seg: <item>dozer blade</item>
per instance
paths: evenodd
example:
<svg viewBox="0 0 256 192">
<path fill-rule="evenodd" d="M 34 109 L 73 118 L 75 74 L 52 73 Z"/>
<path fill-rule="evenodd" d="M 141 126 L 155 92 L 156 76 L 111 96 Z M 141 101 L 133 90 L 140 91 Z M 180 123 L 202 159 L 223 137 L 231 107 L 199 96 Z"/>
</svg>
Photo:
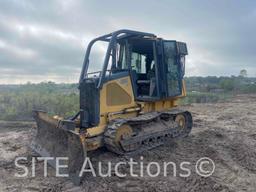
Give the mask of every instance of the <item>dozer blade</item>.
<svg viewBox="0 0 256 192">
<path fill-rule="evenodd" d="M 40 111 L 34 111 L 33 115 L 36 121 L 37 125 L 37 133 L 33 140 L 31 144 L 31 148 L 37 153 L 43 157 L 52 157 L 55 159 L 47 162 L 56 169 L 56 157 L 68 157 L 68 164 L 66 160 L 65 163 L 60 161 L 60 165 L 68 165 L 68 168 L 62 168 L 59 170 L 66 170 L 61 172 L 61 174 L 68 174 L 68 175 L 72 182 L 78 185 L 81 181 L 81 177 L 79 177 L 79 173 L 84 161 L 86 154 L 86 150 L 84 146 L 78 133 L 62 128 L 60 124 L 60 120 L 55 119 L 49 116 L 46 112 Z"/>
</svg>

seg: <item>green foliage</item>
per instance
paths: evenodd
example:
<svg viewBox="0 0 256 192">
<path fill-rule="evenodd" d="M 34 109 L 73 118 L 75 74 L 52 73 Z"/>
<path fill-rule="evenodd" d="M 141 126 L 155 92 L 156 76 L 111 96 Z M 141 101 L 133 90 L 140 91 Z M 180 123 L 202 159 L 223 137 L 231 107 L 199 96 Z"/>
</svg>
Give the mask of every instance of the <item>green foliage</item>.
<svg viewBox="0 0 256 192">
<path fill-rule="evenodd" d="M 256 82 L 255 84 L 251 84 L 242 86 L 241 88 L 241 92 L 244 93 L 256 93 Z"/>
<path fill-rule="evenodd" d="M 256 84 L 256 78 L 251 78 L 239 76 L 223 77 L 210 76 L 206 77 L 187 77 L 185 78 L 187 89 L 188 91 L 209 92 L 217 92 L 215 91 L 222 92 L 231 92 L 235 91 L 237 93 L 255 93 L 255 89 L 254 88 Z"/>
<path fill-rule="evenodd" d="M 47 83 L 33 84 L 29 84 L 18 86 L 12 89 L 7 89 L 6 88 L 4 92 L 0 87 L 0 119 L 7 120 L 28 120 L 32 119 L 32 110 L 37 109 L 43 110 L 48 112 L 51 114 L 55 114 L 60 115 L 66 117 L 74 115 L 79 109 L 79 100 L 78 91 L 76 90 L 74 85 L 56 84 L 49 82 Z"/>
<path fill-rule="evenodd" d="M 56 84 L 53 82 L 45 82 L 37 84 L 28 83 L 24 85 L 0 85 L 0 120 L 32 120 L 32 109 L 39 109 L 49 112 L 51 114 L 55 114 L 66 117 L 72 116 L 79 111 L 79 96 L 77 86 L 77 84 Z M 251 78 L 239 76 L 223 77 L 210 76 L 208 77 L 186 77 L 185 80 L 187 88 L 187 96 L 180 103 L 197 103 L 214 102 L 226 100 L 235 93 L 256 93 L 256 78 Z"/>
<path fill-rule="evenodd" d="M 187 88 L 187 97 L 183 99 L 182 99 L 181 103 L 186 103 L 184 104 L 193 103 L 197 103 L 214 102 L 226 100 L 232 96 L 234 94 L 241 93 L 239 94 L 248 93 L 256 93 L 256 78 L 250 78 L 246 77 L 247 71 L 240 70 L 243 75 L 227 77 L 218 77 L 214 76 L 204 77 L 186 77 L 185 80 Z"/>
<path fill-rule="evenodd" d="M 247 70 L 243 69 L 240 71 L 240 72 L 239 76 L 243 77 L 247 77 Z"/>
<path fill-rule="evenodd" d="M 224 89 L 225 90 L 230 91 L 234 90 L 235 86 L 235 81 L 231 79 L 224 79 L 220 81 L 220 87 Z"/>
</svg>

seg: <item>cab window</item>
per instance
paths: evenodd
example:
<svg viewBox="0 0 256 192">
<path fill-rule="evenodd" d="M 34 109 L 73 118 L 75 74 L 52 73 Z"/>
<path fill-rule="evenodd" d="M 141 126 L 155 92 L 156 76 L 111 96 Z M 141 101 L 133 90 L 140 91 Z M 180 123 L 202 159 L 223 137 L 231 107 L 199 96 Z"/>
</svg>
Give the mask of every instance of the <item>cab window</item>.
<svg viewBox="0 0 256 192">
<path fill-rule="evenodd" d="M 166 67 L 167 86 L 168 96 L 174 96 L 181 95 L 181 81 L 180 66 L 178 60 L 177 52 L 176 43 L 175 41 L 164 41 L 164 60 Z"/>
<path fill-rule="evenodd" d="M 152 40 L 144 39 L 134 39 L 129 42 L 129 43 L 131 47 L 130 57 L 131 65 L 132 72 L 135 80 L 134 81 L 136 84 L 136 88 L 137 98 L 142 99 L 149 99 L 152 97 L 156 97 L 157 95 L 156 71 L 156 65 L 155 67 L 156 61 L 155 63 L 156 59 L 154 53 L 154 44 Z"/>
<path fill-rule="evenodd" d="M 131 59 L 131 64 L 132 70 L 134 70 L 138 73 L 146 73 L 146 57 L 145 55 L 134 52 L 132 52 Z"/>
</svg>

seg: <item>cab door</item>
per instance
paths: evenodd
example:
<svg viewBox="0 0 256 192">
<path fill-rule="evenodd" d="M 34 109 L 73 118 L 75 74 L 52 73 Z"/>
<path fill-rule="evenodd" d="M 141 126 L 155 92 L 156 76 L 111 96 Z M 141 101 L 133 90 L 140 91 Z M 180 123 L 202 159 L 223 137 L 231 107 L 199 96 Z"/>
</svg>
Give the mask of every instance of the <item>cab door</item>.
<svg viewBox="0 0 256 192">
<path fill-rule="evenodd" d="M 170 97 L 177 96 L 182 94 L 182 81 L 181 66 L 179 60 L 180 60 L 177 49 L 177 45 L 176 41 L 171 41 L 167 40 L 169 41 L 163 41 L 163 57 L 164 71 L 166 79 L 166 88 L 167 96 Z"/>
</svg>

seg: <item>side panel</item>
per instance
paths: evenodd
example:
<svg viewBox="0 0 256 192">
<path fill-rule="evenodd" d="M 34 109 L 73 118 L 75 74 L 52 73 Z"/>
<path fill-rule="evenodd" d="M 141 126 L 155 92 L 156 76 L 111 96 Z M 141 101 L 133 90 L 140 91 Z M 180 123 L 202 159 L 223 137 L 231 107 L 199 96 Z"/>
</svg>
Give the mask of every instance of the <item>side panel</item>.
<svg viewBox="0 0 256 192">
<path fill-rule="evenodd" d="M 106 87 L 106 98 L 107 106 L 118 106 L 122 105 L 129 104 L 131 103 L 131 99 L 132 99 L 131 95 L 124 90 L 123 87 L 118 84 L 114 82 L 109 84 Z M 128 83 L 128 81 L 127 79 L 123 79 L 124 83 Z"/>
<path fill-rule="evenodd" d="M 134 98 L 131 81 L 130 76 L 127 75 L 127 76 L 112 80 L 109 81 L 104 84 L 100 92 L 100 104 L 101 102 L 100 109 L 100 114 L 104 114 L 108 112 L 114 112 L 122 110 L 126 108 L 132 107 L 136 105 Z"/>
<path fill-rule="evenodd" d="M 97 84 L 96 80 L 94 79 L 85 79 L 80 85 L 80 108 L 81 112 L 80 116 L 81 120 L 81 127 L 85 127 L 83 128 L 89 127 L 97 126 L 100 120 L 100 103 L 99 99 L 100 99 L 99 89 L 96 88 Z"/>
<path fill-rule="evenodd" d="M 111 80 L 108 81 L 104 83 L 101 90 L 100 91 L 100 120 L 99 124 L 95 127 L 87 129 L 87 132 L 89 137 L 98 135 L 103 133 L 108 122 L 111 114 L 113 113 L 117 113 L 120 115 L 115 115 L 115 118 L 119 116 L 123 118 L 137 116 L 137 111 L 135 110 L 130 110 L 130 112 L 124 113 L 122 113 L 123 110 L 128 109 L 135 109 L 139 105 L 135 102 L 134 98 L 134 94 L 133 93 L 131 80 L 129 75 L 127 75 L 127 76 Z"/>
</svg>

